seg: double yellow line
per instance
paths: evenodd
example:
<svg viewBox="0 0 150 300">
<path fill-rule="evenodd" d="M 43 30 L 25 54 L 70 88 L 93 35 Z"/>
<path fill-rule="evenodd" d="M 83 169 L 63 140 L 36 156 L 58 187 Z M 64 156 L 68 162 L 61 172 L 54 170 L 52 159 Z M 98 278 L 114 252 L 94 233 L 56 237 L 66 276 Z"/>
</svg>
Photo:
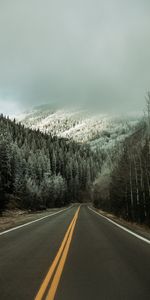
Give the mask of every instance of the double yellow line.
<svg viewBox="0 0 150 300">
<path fill-rule="evenodd" d="M 50 268 L 38 292 L 35 298 L 35 300 L 40 300 L 44 299 L 49 300 L 53 300 L 55 296 L 57 289 L 63 270 L 66 260 L 69 249 L 71 242 L 73 234 L 77 220 L 80 208 L 79 206 L 69 226 L 61 245 L 56 255 L 55 259 L 54 259 Z M 50 285 L 49 289 L 48 285 Z M 53 280 L 52 278 L 53 275 Z"/>
</svg>

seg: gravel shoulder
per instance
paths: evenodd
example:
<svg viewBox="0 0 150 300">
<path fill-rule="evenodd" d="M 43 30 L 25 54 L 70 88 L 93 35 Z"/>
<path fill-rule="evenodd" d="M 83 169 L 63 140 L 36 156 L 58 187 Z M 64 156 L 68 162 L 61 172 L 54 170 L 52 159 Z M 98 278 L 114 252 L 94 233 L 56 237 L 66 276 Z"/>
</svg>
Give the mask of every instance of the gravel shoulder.
<svg viewBox="0 0 150 300">
<path fill-rule="evenodd" d="M 46 211 L 31 212 L 20 210 L 8 210 L 4 212 L 3 213 L 1 217 L 0 215 L 0 232 L 2 232 L 11 228 L 24 224 L 42 217 L 46 216 L 50 214 L 58 211 L 63 208 L 51 208 L 53 209 L 44 210 Z"/>
<path fill-rule="evenodd" d="M 93 209 L 94 209 L 99 213 L 105 217 L 106 217 L 117 223 L 122 226 L 123 226 L 132 231 L 150 240 L 150 227 L 146 226 L 147 225 L 142 225 L 135 223 L 129 222 L 112 214 L 93 207 Z"/>
</svg>

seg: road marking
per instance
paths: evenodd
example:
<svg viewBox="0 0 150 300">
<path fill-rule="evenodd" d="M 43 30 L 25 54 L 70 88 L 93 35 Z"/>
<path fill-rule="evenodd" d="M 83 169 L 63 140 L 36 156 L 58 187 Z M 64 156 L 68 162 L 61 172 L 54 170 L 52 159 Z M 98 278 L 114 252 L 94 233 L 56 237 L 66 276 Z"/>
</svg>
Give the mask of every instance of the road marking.
<svg viewBox="0 0 150 300">
<path fill-rule="evenodd" d="M 79 210 L 78 211 L 74 221 L 71 229 L 70 234 L 67 241 L 66 246 L 64 250 L 60 261 L 58 266 L 54 277 L 50 288 L 46 298 L 46 300 L 53 300 L 55 296 L 60 279 L 63 271 L 64 266 L 66 261 L 70 246 L 73 234 L 77 220 L 78 216 Z"/>
<path fill-rule="evenodd" d="M 53 216 L 69 209 L 73 206 L 73 205 L 69 207 L 61 210 L 59 211 L 48 215 L 37 219 L 24 224 L 20 225 L 4 231 L 2 232 L 0 232 L 0 236 L 10 232 L 21 228 L 29 225 L 40 221 L 49 217 Z"/>
<path fill-rule="evenodd" d="M 125 231 L 129 233 L 139 239 L 147 243 L 148 244 L 150 244 L 150 240 L 147 240 L 149 239 L 143 237 L 138 234 L 137 234 L 132 231 L 121 225 L 120 225 L 114 221 L 113 221 L 107 217 L 106 217 L 99 213 L 94 210 L 88 206 L 88 209 L 92 211 L 96 214 L 102 217 L 111 223 L 115 225 Z"/>
<path fill-rule="evenodd" d="M 69 249 L 71 242 L 76 223 L 78 216 L 80 208 L 79 206 L 68 228 L 64 238 L 59 249 L 45 278 L 39 290 L 37 296 L 36 294 L 35 300 L 41 300 L 43 297 L 49 284 L 52 277 L 55 271 L 55 274 L 51 285 L 46 298 L 47 300 L 54 299 L 55 295 L 60 279 L 65 263 Z"/>
</svg>

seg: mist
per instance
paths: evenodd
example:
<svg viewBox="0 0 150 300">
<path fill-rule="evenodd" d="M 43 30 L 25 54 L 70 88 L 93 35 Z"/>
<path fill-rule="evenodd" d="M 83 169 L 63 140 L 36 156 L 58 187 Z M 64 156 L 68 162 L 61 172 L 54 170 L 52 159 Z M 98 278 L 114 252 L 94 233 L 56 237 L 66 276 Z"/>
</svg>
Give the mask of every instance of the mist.
<svg viewBox="0 0 150 300">
<path fill-rule="evenodd" d="M 70 0 L 41 1 L 33 0 L 20 1 L 16 0 L 12 1 L 2 0 L 0 4 L 0 112 L 13 113 L 38 105 L 46 103 L 55 103 L 60 106 L 83 105 L 89 108 L 93 107 L 105 112 L 137 112 L 143 110 L 145 93 L 150 89 L 150 2 L 146 0 L 142 1 L 129 0 L 125 1 L 115 0 L 78 0 L 74 1 Z"/>
</svg>

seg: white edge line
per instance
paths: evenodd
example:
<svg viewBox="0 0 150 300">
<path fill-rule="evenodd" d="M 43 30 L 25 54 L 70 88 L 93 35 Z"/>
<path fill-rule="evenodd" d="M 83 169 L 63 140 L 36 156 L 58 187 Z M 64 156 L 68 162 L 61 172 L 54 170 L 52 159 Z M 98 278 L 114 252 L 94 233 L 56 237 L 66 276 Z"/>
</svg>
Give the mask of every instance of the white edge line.
<svg viewBox="0 0 150 300">
<path fill-rule="evenodd" d="M 123 226 L 118 224 L 119 223 L 117 223 L 113 221 L 107 217 L 106 217 L 101 214 L 97 212 L 93 209 L 88 206 L 88 209 L 92 211 L 96 214 L 102 217 L 113 224 L 125 231 L 129 233 L 139 239 L 147 243 L 148 244 L 150 244 L 150 240 L 147 239 L 137 234 Z"/>
<path fill-rule="evenodd" d="M 12 231 L 16 230 L 29 225 L 37 222 L 47 218 L 53 216 L 69 209 L 73 206 L 73 205 L 69 207 L 61 210 L 59 211 L 48 215 L 37 219 L 21 225 L 11 228 L 2 232 L 0 232 L 0 236 L 1 236 Z"/>
</svg>

